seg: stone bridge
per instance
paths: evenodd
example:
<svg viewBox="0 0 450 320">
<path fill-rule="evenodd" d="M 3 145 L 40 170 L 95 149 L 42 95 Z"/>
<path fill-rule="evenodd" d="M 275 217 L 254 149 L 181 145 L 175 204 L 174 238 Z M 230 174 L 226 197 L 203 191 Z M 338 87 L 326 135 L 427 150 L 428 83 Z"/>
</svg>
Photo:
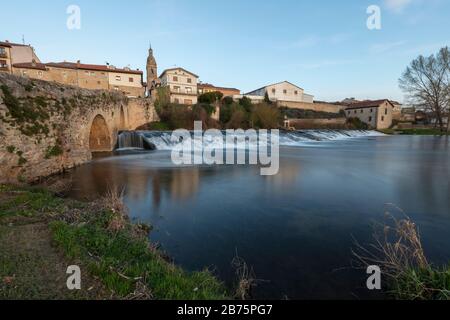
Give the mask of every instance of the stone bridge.
<svg viewBox="0 0 450 320">
<path fill-rule="evenodd" d="M 0 183 L 35 180 L 39 178 L 63 171 L 91 160 L 93 152 L 109 152 L 114 150 L 117 142 L 118 133 L 123 130 L 133 130 L 147 123 L 157 120 L 157 116 L 151 99 L 129 99 L 119 93 L 114 92 L 87 90 L 53 83 L 13 76 L 0 73 Z"/>
</svg>

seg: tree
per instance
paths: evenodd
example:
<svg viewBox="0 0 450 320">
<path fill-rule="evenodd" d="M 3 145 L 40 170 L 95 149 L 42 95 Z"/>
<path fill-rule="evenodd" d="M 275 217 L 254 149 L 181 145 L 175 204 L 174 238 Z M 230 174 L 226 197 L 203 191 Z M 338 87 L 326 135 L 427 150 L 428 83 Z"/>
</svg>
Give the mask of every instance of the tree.
<svg viewBox="0 0 450 320">
<path fill-rule="evenodd" d="M 439 125 L 441 132 L 448 130 L 450 98 L 450 86 L 449 82 L 450 76 L 450 56 L 449 47 L 444 47 L 436 55 L 432 55 L 428 57 L 420 56 L 412 61 L 403 74 L 399 81 L 400 87 L 408 96 L 410 103 L 419 108 L 422 108 L 433 113 Z M 447 128 L 444 121 L 447 116 Z"/>
<path fill-rule="evenodd" d="M 209 104 L 213 104 L 219 101 L 223 98 L 223 93 L 216 91 L 214 92 L 207 92 L 203 94 L 198 97 L 198 102 L 201 103 Z"/>
</svg>

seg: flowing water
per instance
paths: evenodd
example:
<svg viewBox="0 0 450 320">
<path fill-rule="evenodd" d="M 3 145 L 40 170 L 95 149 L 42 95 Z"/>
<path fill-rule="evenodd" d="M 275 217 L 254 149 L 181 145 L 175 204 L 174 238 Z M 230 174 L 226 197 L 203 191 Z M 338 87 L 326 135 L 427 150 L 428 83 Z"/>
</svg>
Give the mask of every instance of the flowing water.
<svg viewBox="0 0 450 320">
<path fill-rule="evenodd" d="M 174 259 L 175 263 L 189 270 L 200 270 L 210 267 L 219 278 L 232 288 L 236 277 L 231 263 L 237 252 L 253 269 L 259 284 L 253 292 L 255 298 L 293 299 L 330 298 L 350 299 L 379 297 L 380 293 L 369 292 L 365 287 L 366 277 L 365 271 L 351 268 L 352 250 L 355 238 L 362 244 L 372 243 L 372 226 L 374 222 L 383 222 L 385 210 L 398 214 L 390 203 L 402 208 L 419 226 L 426 252 L 432 262 L 439 264 L 448 263 L 450 259 L 450 143 L 449 138 L 408 136 L 383 136 L 372 132 L 306 131 L 281 134 L 280 171 L 276 176 L 260 176 L 259 168 L 254 166 L 195 166 L 177 167 L 170 161 L 170 150 L 181 141 L 173 141 L 168 132 L 138 132 L 147 143 L 157 147 L 155 151 L 101 158 L 70 172 L 74 182 L 70 196 L 80 199 L 91 199 L 105 193 L 111 184 L 126 187 L 125 201 L 133 221 L 147 222 L 155 226 L 149 238 L 158 243 Z M 139 141 L 123 137 L 121 148 L 138 148 Z M 199 143 L 218 143 L 211 139 Z"/>
</svg>

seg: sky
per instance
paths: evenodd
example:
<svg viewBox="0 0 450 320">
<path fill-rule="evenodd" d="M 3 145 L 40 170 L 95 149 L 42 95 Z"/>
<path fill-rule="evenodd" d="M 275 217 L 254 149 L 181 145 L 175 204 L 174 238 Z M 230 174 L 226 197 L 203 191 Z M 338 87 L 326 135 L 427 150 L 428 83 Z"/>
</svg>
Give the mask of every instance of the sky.
<svg viewBox="0 0 450 320">
<path fill-rule="evenodd" d="M 128 66 L 144 70 L 150 41 L 153 47 L 159 71 L 176 66 L 182 67 L 200 76 L 200 80 L 220 86 L 236 87 L 245 93 L 269 84 L 287 80 L 305 89 L 306 93 L 314 95 L 316 100 L 339 101 L 350 96 L 359 99 L 377 99 L 386 98 L 403 101 L 404 96 L 398 86 L 398 80 L 410 61 L 419 55 L 429 55 L 450 44 L 450 0 L 229 0 L 225 1 L 213 0 L 97 0 L 93 1 L 77 0 L 16 0 L 2 3 L 0 39 L 21 43 L 24 36 L 26 43 L 33 45 L 42 62 L 75 61 L 80 60 L 84 63 L 101 64 L 108 62 L 118 67 Z M 372 4 L 381 8 L 380 29 L 371 30 L 367 27 L 368 9 Z M 66 12 L 70 4 L 80 7 L 80 29 L 68 29 L 67 20 L 72 16 Z"/>
</svg>

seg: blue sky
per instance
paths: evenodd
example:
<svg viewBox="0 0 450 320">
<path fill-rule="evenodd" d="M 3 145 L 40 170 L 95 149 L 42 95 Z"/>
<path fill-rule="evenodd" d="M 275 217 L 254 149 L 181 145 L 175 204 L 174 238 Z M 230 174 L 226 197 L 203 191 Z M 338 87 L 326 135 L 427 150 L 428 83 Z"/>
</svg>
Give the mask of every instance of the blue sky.
<svg viewBox="0 0 450 320">
<path fill-rule="evenodd" d="M 149 40 L 154 48 L 160 71 L 173 66 L 181 66 L 199 75 L 202 81 L 222 86 L 236 87 L 246 92 L 264 85 L 285 80 L 295 83 L 320 100 L 334 101 L 349 97 L 364 99 L 389 98 L 403 101 L 403 95 L 398 86 L 398 79 L 409 62 L 419 54 L 429 55 L 442 47 L 450 44 L 450 0 L 275 0 L 148 0 L 108 1 L 104 0 L 40 1 L 16 0 L 2 3 L 2 25 L 0 39 L 20 42 L 24 34 L 26 42 L 32 44 L 43 62 L 80 60 L 86 63 L 103 64 L 107 62 L 121 67 L 129 65 L 144 70 Z M 380 5 L 382 29 L 370 31 L 365 25 L 369 15 L 365 12 L 370 5 Z M 68 30 L 66 26 L 68 5 L 79 5 L 81 12 L 81 30 Z"/>
</svg>

